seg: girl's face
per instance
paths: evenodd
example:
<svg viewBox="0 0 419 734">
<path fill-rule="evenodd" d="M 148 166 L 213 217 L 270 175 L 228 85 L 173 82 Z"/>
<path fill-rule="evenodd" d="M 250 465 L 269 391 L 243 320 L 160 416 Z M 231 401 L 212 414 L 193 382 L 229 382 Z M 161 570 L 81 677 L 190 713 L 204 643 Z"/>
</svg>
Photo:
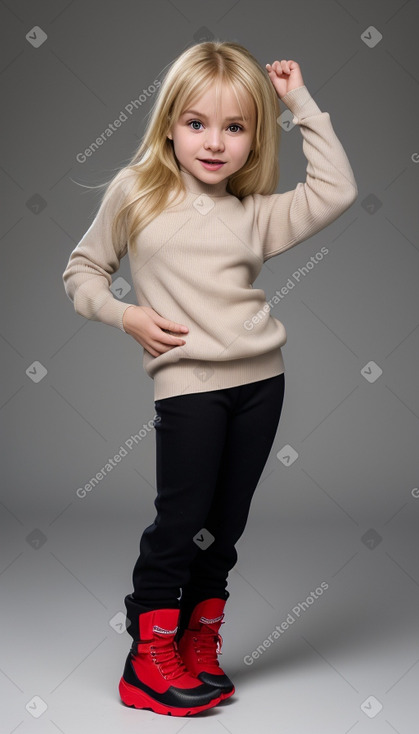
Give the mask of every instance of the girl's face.
<svg viewBox="0 0 419 734">
<path fill-rule="evenodd" d="M 244 114 L 249 118 L 243 119 L 233 91 L 224 85 L 222 89 L 220 108 L 216 111 L 215 88 L 211 87 L 201 96 L 192 102 L 173 126 L 168 136 L 173 142 L 175 155 L 181 167 L 205 183 L 220 183 L 245 165 L 251 148 L 256 126 L 253 104 L 250 110 L 244 107 Z M 201 161 L 209 159 L 221 160 L 223 165 L 212 168 L 206 167 Z"/>
</svg>

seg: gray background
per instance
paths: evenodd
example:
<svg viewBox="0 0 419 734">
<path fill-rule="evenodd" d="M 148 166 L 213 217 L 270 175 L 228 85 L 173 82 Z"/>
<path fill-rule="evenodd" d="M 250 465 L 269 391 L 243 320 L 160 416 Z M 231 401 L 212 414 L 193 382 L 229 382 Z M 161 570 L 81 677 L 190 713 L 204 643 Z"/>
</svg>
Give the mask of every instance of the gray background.
<svg viewBox="0 0 419 734">
<path fill-rule="evenodd" d="M 419 70 L 417 46 L 418 4 L 412 1 L 239 1 L 81 2 L 9 0 L 0 4 L 3 121 L 1 178 L 3 199 L 1 317 L 3 378 L 0 397 L 2 433 L 0 695 L 3 705 L 2 732 L 179 732 L 253 732 L 257 728 L 285 734 L 412 733 L 416 727 L 419 661 L 418 478 L 418 203 L 419 147 L 417 128 Z M 230 574 L 221 663 L 236 685 L 236 695 L 225 704 L 186 721 L 127 708 L 119 700 L 117 687 L 131 640 L 123 625 L 123 597 L 132 590 L 131 575 L 142 530 L 154 519 L 155 477 L 154 433 L 149 428 L 125 458 L 83 499 L 75 494 L 154 415 L 153 384 L 142 368 L 142 348 L 124 332 L 77 316 L 63 289 L 62 274 L 69 256 L 95 216 L 101 192 L 81 188 L 104 181 L 129 160 L 140 141 L 153 100 L 151 95 L 83 165 L 75 159 L 188 45 L 212 37 L 241 42 L 264 64 L 282 58 L 298 60 L 306 84 L 322 110 L 328 111 L 352 165 L 359 189 L 357 202 L 329 227 L 290 251 L 268 261 L 255 284 L 270 297 L 324 245 L 330 251 L 271 312 L 286 326 L 288 337 L 284 350 L 286 394 L 279 430 L 254 498 L 246 531 L 238 543 L 239 561 Z M 280 193 L 306 178 L 301 135 L 297 126 L 282 135 Z M 309 596 L 311 603 L 269 648 L 261 643 Z M 25 37 L 35 25 L 45 30 L 47 40 L 36 49 Z M 289 467 L 276 456 L 289 444 L 299 456 Z M 370 383 L 363 369 L 373 361 L 383 373 Z M 262 644 L 263 653 L 248 666 L 243 659 Z M 34 361 L 47 371 L 39 382 L 32 379 Z M 127 257 L 118 272 L 132 286 Z M 329 587 L 317 600 L 311 594 L 324 581 Z"/>
</svg>

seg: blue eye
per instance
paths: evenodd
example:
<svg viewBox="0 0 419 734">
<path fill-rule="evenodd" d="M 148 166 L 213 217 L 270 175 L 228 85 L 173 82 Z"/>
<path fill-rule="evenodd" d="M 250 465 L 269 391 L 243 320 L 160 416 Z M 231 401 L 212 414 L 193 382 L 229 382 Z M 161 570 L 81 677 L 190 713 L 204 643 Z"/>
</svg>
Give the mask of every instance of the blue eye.
<svg viewBox="0 0 419 734">
<path fill-rule="evenodd" d="M 236 127 L 234 128 L 239 128 L 239 130 L 243 130 L 243 128 L 241 125 L 234 123 L 233 123 L 229 125 L 229 128 Z M 197 123 L 198 125 L 202 125 L 202 123 L 198 120 L 192 120 L 187 123 L 188 126 L 194 125 L 192 124 Z M 191 129 L 197 130 L 197 128 L 193 128 Z"/>
</svg>

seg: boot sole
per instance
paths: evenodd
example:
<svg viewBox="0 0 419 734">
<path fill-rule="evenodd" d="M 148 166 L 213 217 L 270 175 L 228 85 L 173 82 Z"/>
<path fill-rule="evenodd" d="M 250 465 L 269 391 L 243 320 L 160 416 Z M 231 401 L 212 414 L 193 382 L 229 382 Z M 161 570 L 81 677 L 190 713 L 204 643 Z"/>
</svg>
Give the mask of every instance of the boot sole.
<svg viewBox="0 0 419 734">
<path fill-rule="evenodd" d="M 167 706 L 156 701 L 147 694 L 139 689 L 129 684 L 121 677 L 119 684 L 119 692 L 121 699 L 125 705 L 139 709 L 148 709 L 156 713 L 175 716 L 190 716 L 215 706 L 223 699 L 223 695 L 219 695 L 206 704 L 194 707 L 177 707 Z"/>
<path fill-rule="evenodd" d="M 232 690 L 221 694 L 221 700 L 224 700 L 232 696 L 235 692 L 235 688 L 234 686 Z"/>
</svg>

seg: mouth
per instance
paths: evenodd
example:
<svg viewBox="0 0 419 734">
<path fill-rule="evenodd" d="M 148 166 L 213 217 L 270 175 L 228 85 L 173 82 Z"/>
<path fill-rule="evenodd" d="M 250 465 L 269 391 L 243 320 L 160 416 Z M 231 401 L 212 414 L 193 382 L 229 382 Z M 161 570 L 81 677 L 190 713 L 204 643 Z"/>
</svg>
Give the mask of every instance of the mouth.
<svg viewBox="0 0 419 734">
<path fill-rule="evenodd" d="M 198 159 L 207 170 L 217 170 L 223 166 L 225 162 L 218 159 Z"/>
</svg>

